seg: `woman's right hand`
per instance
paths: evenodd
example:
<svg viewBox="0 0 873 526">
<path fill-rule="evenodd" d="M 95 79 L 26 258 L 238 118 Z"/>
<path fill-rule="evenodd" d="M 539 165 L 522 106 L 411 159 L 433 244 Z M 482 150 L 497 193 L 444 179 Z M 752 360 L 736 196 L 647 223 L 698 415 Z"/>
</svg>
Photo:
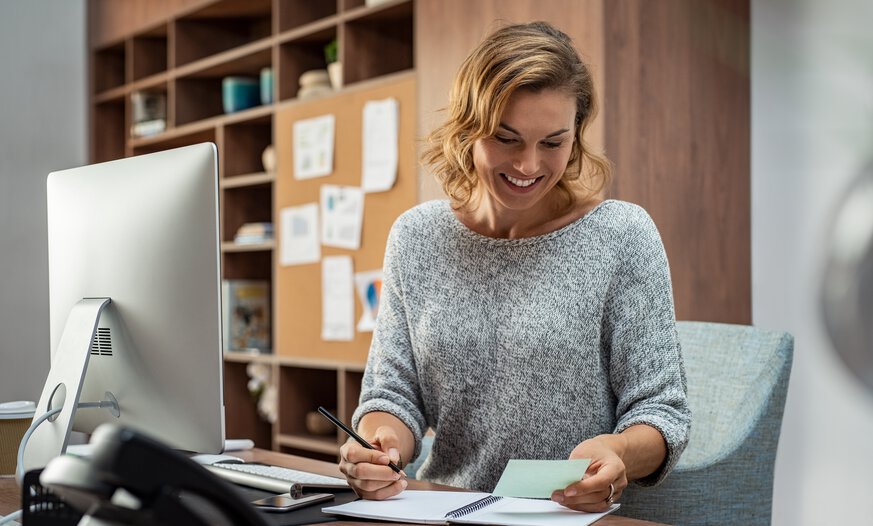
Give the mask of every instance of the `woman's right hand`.
<svg viewBox="0 0 873 526">
<path fill-rule="evenodd" d="M 408 486 L 404 473 L 396 473 L 388 465 L 390 461 L 398 465 L 400 461 L 399 446 L 399 439 L 394 429 L 389 426 L 381 426 L 376 429 L 374 436 L 362 436 L 377 449 L 369 449 L 362 446 L 350 438 L 340 449 L 341 459 L 339 466 L 340 471 L 345 474 L 348 482 L 357 495 L 365 499 L 382 500 L 400 493 Z"/>
</svg>

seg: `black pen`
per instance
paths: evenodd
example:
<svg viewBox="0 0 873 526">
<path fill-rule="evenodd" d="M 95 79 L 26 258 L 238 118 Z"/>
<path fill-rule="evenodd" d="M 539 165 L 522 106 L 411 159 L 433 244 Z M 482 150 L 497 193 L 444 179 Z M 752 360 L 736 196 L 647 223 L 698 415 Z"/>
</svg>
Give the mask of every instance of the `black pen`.
<svg viewBox="0 0 873 526">
<path fill-rule="evenodd" d="M 318 412 L 327 418 L 334 424 L 348 434 L 352 438 L 364 447 L 372 450 L 376 450 L 376 448 L 343 423 L 327 410 L 319 405 Z M 399 467 L 389 460 L 388 466 L 396 473 L 401 473 L 401 469 Z"/>
</svg>

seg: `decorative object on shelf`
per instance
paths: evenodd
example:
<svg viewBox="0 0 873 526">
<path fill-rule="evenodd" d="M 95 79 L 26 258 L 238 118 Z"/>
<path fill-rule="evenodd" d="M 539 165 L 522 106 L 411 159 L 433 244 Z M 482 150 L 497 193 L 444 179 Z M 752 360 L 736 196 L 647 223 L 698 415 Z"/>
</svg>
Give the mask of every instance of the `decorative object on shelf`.
<svg viewBox="0 0 873 526">
<path fill-rule="evenodd" d="M 269 222 L 248 222 L 239 227 L 235 235 L 234 240 L 235 244 L 258 244 L 267 242 L 273 240 L 274 236 L 274 230 L 273 223 Z"/>
<path fill-rule="evenodd" d="M 305 71 L 299 78 L 299 83 L 300 87 L 297 96 L 298 99 L 305 99 L 322 94 L 332 92 L 330 81 L 327 70 L 320 69 Z"/>
<path fill-rule="evenodd" d="M 275 173 L 276 169 L 276 156 L 275 147 L 270 143 L 263 151 L 261 157 L 262 165 L 265 172 L 270 173 Z"/>
<path fill-rule="evenodd" d="M 263 105 L 271 104 L 273 101 L 273 71 L 271 67 L 266 67 L 260 70 L 260 100 Z"/>
<path fill-rule="evenodd" d="M 132 115 L 132 122 L 130 132 L 131 137 L 143 137 L 155 135 L 166 130 L 166 94 L 161 92 L 137 91 L 130 94 Z"/>
<path fill-rule="evenodd" d="M 329 75 L 330 84 L 335 91 L 341 89 L 343 83 L 342 72 L 342 64 L 338 58 L 338 41 L 335 37 L 324 48 L 325 59 L 327 64 L 327 71 Z"/>
<path fill-rule="evenodd" d="M 245 352 L 257 354 L 268 354 L 272 352 L 271 345 L 271 322 L 270 283 L 265 280 L 222 280 L 222 313 L 223 339 L 225 351 Z"/>
<path fill-rule="evenodd" d="M 222 93 L 223 109 L 225 113 L 232 113 L 260 105 L 260 83 L 256 78 L 241 76 L 230 76 L 222 79 Z"/>
<path fill-rule="evenodd" d="M 309 434 L 321 436 L 334 434 L 337 430 L 332 423 L 316 411 L 310 411 L 306 413 L 305 422 L 305 428 Z M 336 413 L 335 408 L 330 412 Z"/>
<path fill-rule="evenodd" d="M 259 415 L 265 420 L 271 423 L 275 423 L 278 418 L 278 391 L 272 380 L 272 372 L 271 368 L 268 364 L 252 362 L 247 365 L 246 372 L 250 379 L 247 385 L 247 389 L 255 400 Z"/>
</svg>

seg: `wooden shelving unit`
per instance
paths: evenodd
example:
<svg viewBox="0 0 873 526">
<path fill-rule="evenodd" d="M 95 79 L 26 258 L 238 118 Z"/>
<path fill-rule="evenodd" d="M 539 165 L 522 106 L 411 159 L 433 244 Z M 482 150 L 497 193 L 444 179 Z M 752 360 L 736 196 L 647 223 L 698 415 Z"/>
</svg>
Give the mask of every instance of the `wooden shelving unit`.
<svg viewBox="0 0 873 526">
<path fill-rule="evenodd" d="M 219 152 L 222 271 L 224 279 L 265 279 L 273 285 L 274 354 L 265 355 L 225 353 L 225 391 L 228 437 L 251 437 L 260 446 L 334 461 L 343 436 L 311 436 L 305 429 L 305 412 L 316 405 L 330 406 L 348 420 L 357 403 L 365 361 L 358 351 L 351 359 L 313 359 L 277 344 L 276 328 L 287 320 L 275 318 L 289 298 L 278 297 L 276 287 L 279 273 L 273 242 L 237 246 L 232 239 L 240 224 L 255 221 L 272 221 L 278 232 L 277 209 L 280 175 L 266 172 L 260 158 L 265 147 L 277 143 L 278 173 L 287 172 L 280 150 L 291 146 L 276 140 L 277 115 L 284 111 L 297 112 L 311 104 L 328 104 L 372 90 L 381 94 L 399 75 L 414 78 L 414 0 L 390 0 L 368 7 L 363 0 L 178 0 L 163 3 L 164 14 L 112 40 L 91 43 L 89 103 L 91 115 L 90 158 L 95 163 L 207 141 L 215 142 Z M 228 75 L 256 76 L 265 67 L 273 68 L 273 103 L 229 114 L 223 112 L 221 82 Z M 345 85 L 340 91 L 305 100 L 297 99 L 299 75 L 308 70 L 326 68 L 323 47 L 336 37 Z M 132 137 L 130 131 L 133 121 L 131 95 L 140 91 L 157 92 L 166 96 L 166 130 L 149 137 Z M 277 423 L 271 424 L 261 418 L 247 389 L 247 367 L 252 363 L 268 364 L 280 393 Z M 92 23 L 110 24 L 117 13 L 91 17 Z M 93 1 L 89 9 L 122 9 L 109 3 Z M 337 163 L 361 162 L 340 158 L 347 153 L 337 150 Z M 114 34 L 106 26 L 94 28 L 98 34 Z M 404 195 L 404 208 L 415 203 Z M 403 110 L 415 113 L 414 103 Z"/>
</svg>

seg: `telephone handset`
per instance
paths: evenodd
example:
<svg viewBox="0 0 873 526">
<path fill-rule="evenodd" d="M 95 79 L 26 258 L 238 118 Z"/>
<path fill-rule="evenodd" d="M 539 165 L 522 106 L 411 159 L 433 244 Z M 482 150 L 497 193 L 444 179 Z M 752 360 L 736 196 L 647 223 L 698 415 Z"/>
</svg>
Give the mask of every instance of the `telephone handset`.
<svg viewBox="0 0 873 526">
<path fill-rule="evenodd" d="M 57 457 L 47 464 L 40 477 L 40 483 L 62 498 L 71 506 L 88 516 L 108 524 L 203 526 L 220 524 L 256 526 L 267 526 L 265 519 L 227 483 L 184 455 L 134 430 L 110 424 L 104 424 L 94 431 L 91 442 L 95 447 L 93 454 L 89 459 L 66 456 Z"/>
</svg>

